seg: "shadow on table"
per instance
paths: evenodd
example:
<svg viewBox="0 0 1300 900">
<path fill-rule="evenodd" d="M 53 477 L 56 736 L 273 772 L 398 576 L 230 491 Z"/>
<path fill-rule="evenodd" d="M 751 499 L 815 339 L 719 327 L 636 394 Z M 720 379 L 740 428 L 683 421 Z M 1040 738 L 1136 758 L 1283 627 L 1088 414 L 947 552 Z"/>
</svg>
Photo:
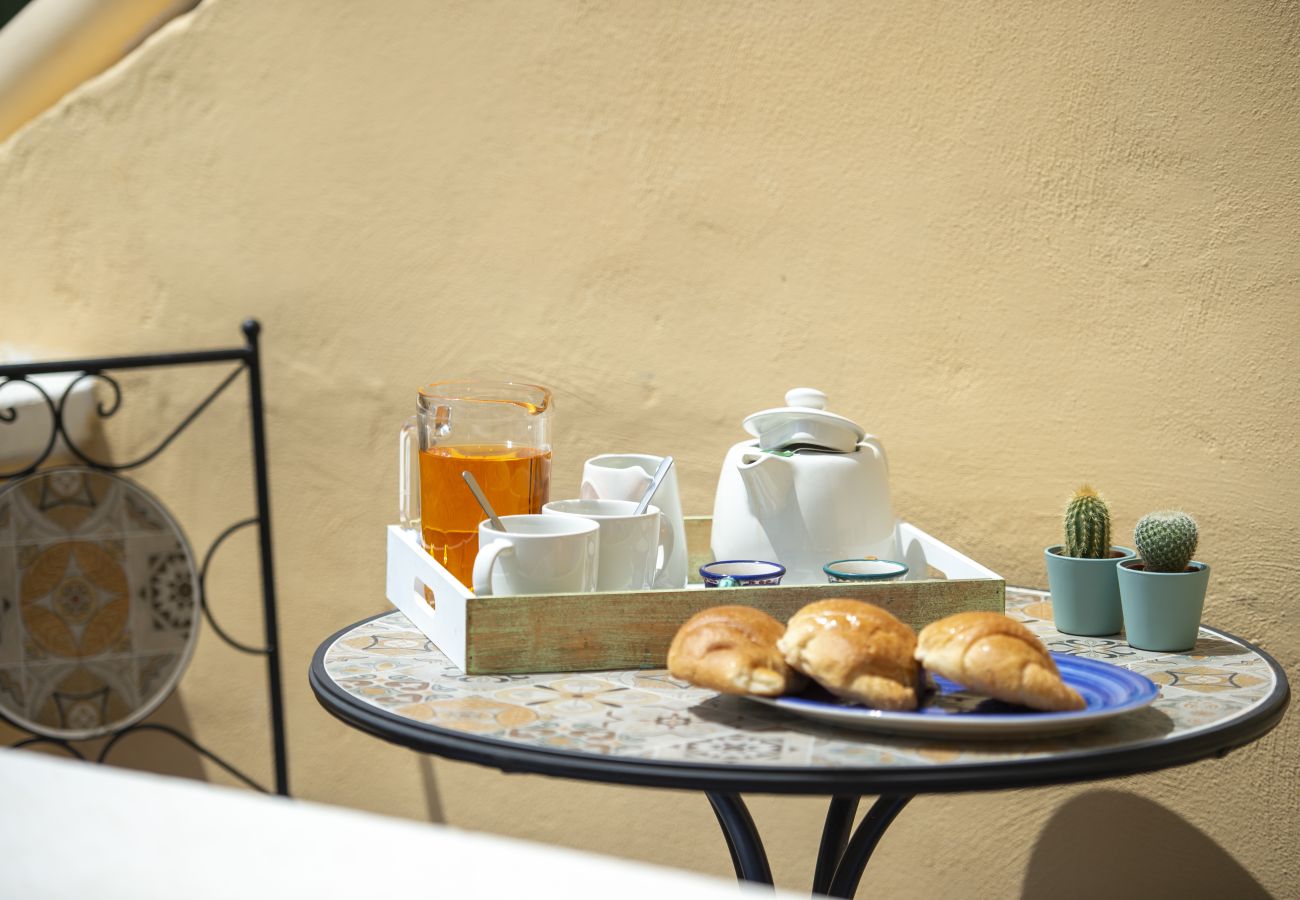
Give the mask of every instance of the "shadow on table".
<svg viewBox="0 0 1300 900">
<path fill-rule="evenodd" d="M 1181 653 L 1167 654 L 1174 656 L 1185 656 L 1193 658 L 1209 658 L 1221 656 L 1231 656 L 1241 653 L 1241 647 L 1237 644 L 1216 638 L 1201 636 L 1193 649 Z"/>
<path fill-rule="evenodd" d="M 1022 900 L 1094 900 L 1100 895 L 1112 900 L 1149 900 L 1153 897 L 1197 897 L 1212 896 L 1242 900 L 1268 900 L 1270 895 L 1247 871 L 1206 834 L 1157 803 L 1121 791 L 1097 790 L 1078 796 L 1061 807 L 1046 824 L 1031 855 L 1021 894 Z"/>
</svg>

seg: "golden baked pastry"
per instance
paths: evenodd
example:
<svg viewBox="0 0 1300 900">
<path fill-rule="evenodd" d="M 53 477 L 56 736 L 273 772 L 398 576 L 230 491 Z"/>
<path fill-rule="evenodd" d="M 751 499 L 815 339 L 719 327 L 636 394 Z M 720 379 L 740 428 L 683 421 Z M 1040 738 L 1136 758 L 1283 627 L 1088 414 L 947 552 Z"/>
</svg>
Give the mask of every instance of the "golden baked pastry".
<svg viewBox="0 0 1300 900">
<path fill-rule="evenodd" d="M 1019 704 L 1043 711 L 1083 710 L 1087 704 L 1080 695 L 1062 681 L 1055 663 L 1042 642 L 1022 624 L 1002 614 L 973 611 L 948 616 L 925 627 L 919 635 L 916 656 L 925 669 L 974 691 L 1006 702 Z"/>
<path fill-rule="evenodd" d="M 917 708 L 921 671 L 914 657 L 917 639 L 913 630 L 885 610 L 870 603 L 848 599 L 829 599 L 806 605 L 793 616 L 777 646 L 790 666 L 808 676 L 835 695 L 883 710 L 912 710 Z"/>
<path fill-rule="evenodd" d="M 671 675 L 699 686 L 725 693 L 776 696 L 802 688 L 805 682 L 799 674 L 791 670 L 776 647 L 776 642 L 786 629 L 779 621 L 758 609 L 736 605 L 711 607 L 694 615 L 681 626 L 670 645 L 666 664 Z"/>
</svg>

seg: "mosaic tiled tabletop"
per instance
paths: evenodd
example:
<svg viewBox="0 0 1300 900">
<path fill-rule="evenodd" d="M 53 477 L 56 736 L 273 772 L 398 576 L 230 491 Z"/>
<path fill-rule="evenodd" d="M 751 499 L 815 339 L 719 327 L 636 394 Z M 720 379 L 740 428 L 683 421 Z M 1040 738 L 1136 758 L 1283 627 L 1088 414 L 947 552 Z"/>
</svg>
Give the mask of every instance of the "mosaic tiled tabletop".
<svg viewBox="0 0 1300 900">
<path fill-rule="evenodd" d="M 369 706 L 441 729 L 534 747 L 615 757 L 703 763 L 803 767 L 872 767 L 976 764 L 1047 756 L 1069 751 L 1101 750 L 1182 737 L 1248 716 L 1271 697 L 1280 685 L 1267 659 L 1241 644 L 1203 629 L 1195 649 L 1184 653 L 1156 653 L 1133 649 L 1121 637 L 1089 638 L 1064 635 L 1053 628 L 1049 595 L 1041 592 L 1008 588 L 1006 613 L 1025 623 L 1052 651 L 1106 661 L 1145 675 L 1158 685 L 1161 693 L 1152 705 L 1073 734 L 1048 739 L 972 742 L 885 736 L 816 723 L 737 697 L 724 696 L 671 678 L 663 669 L 519 675 L 465 676 L 398 611 L 364 622 L 336 638 L 324 654 L 324 672 L 345 693 Z"/>
</svg>

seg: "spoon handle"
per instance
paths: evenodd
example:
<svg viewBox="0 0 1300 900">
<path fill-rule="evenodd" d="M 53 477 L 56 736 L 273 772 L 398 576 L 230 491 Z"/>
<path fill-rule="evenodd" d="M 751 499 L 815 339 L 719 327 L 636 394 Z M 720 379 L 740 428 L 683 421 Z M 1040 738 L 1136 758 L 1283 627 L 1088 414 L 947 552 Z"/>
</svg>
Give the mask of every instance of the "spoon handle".
<svg viewBox="0 0 1300 900">
<path fill-rule="evenodd" d="M 503 532 L 507 530 L 491 506 L 474 477 L 470 471 L 466 470 L 461 472 L 463 478 L 495 529 Z"/>
<path fill-rule="evenodd" d="M 634 514 L 641 515 L 645 513 L 655 493 L 662 483 L 674 461 L 672 456 L 665 456 L 657 468 L 648 487 L 639 502 Z"/>
</svg>

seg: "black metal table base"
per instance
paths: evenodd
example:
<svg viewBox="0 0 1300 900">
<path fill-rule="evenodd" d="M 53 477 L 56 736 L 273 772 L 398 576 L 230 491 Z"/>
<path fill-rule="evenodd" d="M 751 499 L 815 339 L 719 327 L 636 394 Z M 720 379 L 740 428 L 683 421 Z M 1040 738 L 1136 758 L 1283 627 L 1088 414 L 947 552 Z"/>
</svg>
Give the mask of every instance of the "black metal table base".
<svg viewBox="0 0 1300 900">
<path fill-rule="evenodd" d="M 860 798 L 854 795 L 837 795 L 832 798 L 825 820 L 812 888 L 813 892 L 839 898 L 853 898 L 868 861 L 886 830 L 911 799 L 913 795 L 881 795 L 854 831 L 853 824 Z M 725 837 L 737 877 L 744 882 L 772 885 L 773 879 L 766 854 L 752 817 L 738 793 L 709 792 L 708 797 Z"/>
<path fill-rule="evenodd" d="M 762 842 L 752 818 L 739 794 L 709 792 L 708 797 L 726 839 L 727 844 L 738 880 L 771 885 L 773 881 L 771 871 Z"/>
</svg>

